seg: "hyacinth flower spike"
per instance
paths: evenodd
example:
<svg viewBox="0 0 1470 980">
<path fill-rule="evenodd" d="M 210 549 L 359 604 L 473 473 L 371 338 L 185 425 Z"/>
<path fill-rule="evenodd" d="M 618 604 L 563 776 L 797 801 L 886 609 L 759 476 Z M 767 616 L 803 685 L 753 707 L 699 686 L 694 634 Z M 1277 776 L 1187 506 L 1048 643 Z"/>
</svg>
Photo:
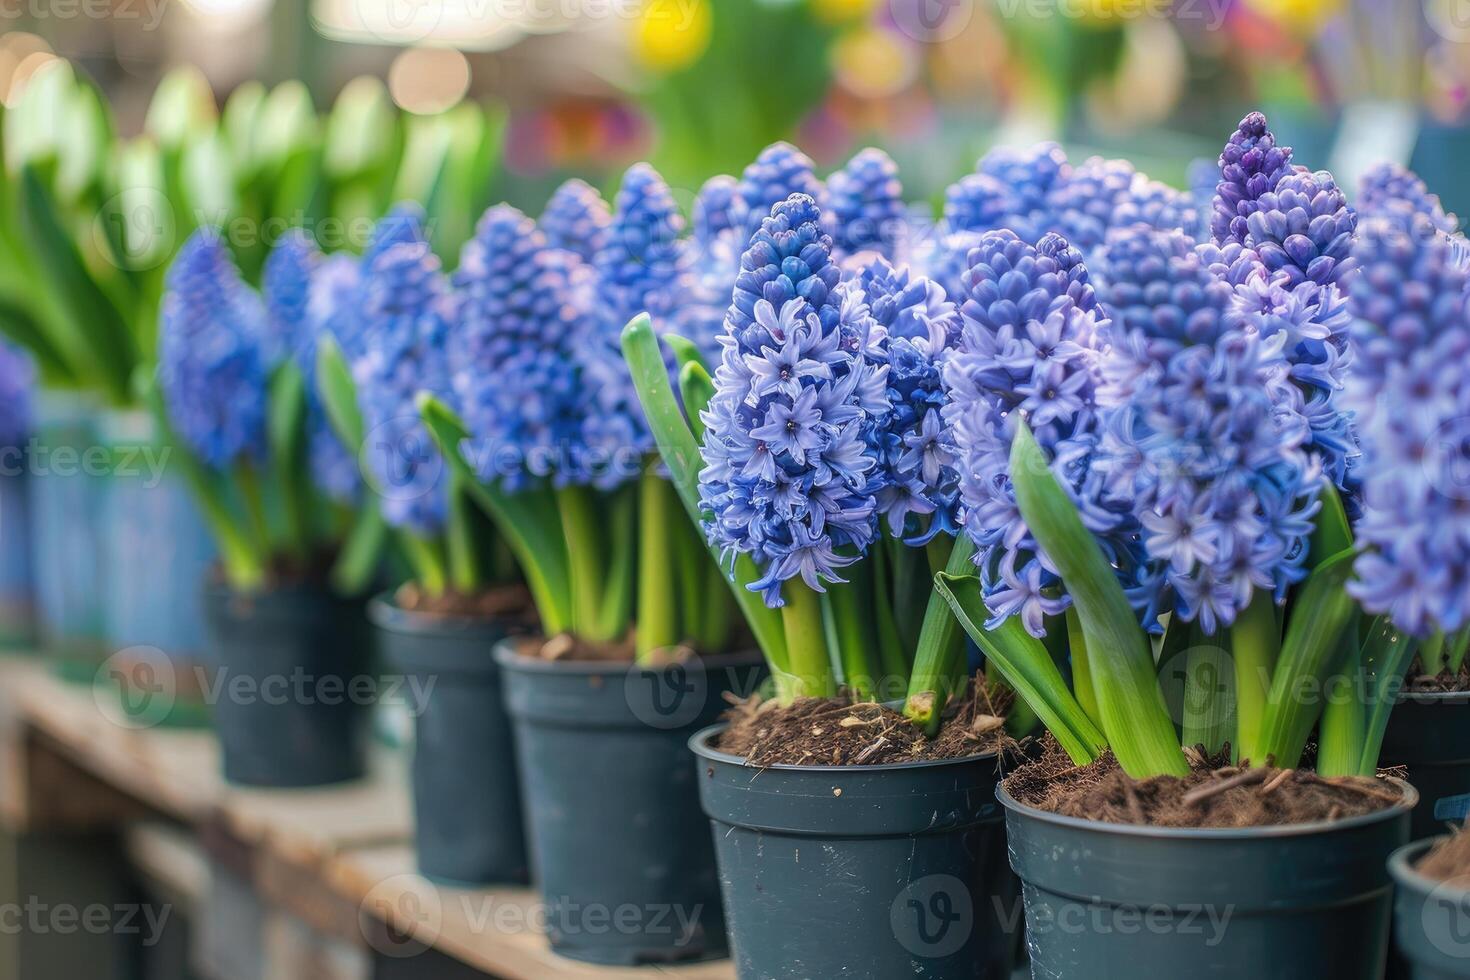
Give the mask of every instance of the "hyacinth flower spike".
<svg viewBox="0 0 1470 980">
<path fill-rule="evenodd" d="M 874 256 L 840 287 L 844 329 L 869 339 L 868 358 L 885 366 L 889 411 L 878 418 L 874 434 L 879 457 L 878 513 L 886 534 L 871 569 L 855 566 L 863 594 L 891 584 L 891 594 L 857 604 L 840 618 L 842 623 L 857 623 L 870 616 L 876 619 L 872 633 L 884 679 L 908 677 L 907 689 L 879 692 L 884 699 L 904 695 L 909 719 L 932 733 L 937 727 L 945 704 L 968 680 L 964 638 L 956 620 L 929 584 L 933 574 L 947 568 L 962 573 L 974 551 L 965 537 L 956 538 L 959 528 L 959 483 L 952 446 L 941 415 L 943 402 L 942 363 L 956 345 L 962 325 L 959 310 L 938 283 Z M 833 590 L 834 604 L 847 599 L 845 586 Z M 912 666 L 899 660 L 906 651 L 916 651 Z"/>
<path fill-rule="evenodd" d="M 1356 408 L 1364 453 L 1363 514 L 1354 527 L 1360 549 L 1350 590 L 1368 613 L 1378 615 L 1372 638 L 1379 639 L 1376 660 L 1379 689 L 1392 692 L 1417 655 L 1424 674 L 1461 670 L 1470 640 L 1470 568 L 1462 466 L 1467 443 L 1464 421 L 1470 414 L 1470 386 L 1463 377 L 1470 349 L 1470 314 L 1466 298 L 1467 274 L 1451 234 L 1424 214 L 1408 221 L 1403 208 L 1389 207 L 1364 220 L 1352 249 L 1359 270 L 1351 286 L 1357 368 L 1350 377 L 1348 395 Z M 1368 739 L 1355 771 L 1366 771 L 1376 759 L 1392 698 L 1377 698 L 1366 721 Z"/>
<path fill-rule="evenodd" d="M 344 594 L 358 594 L 371 585 L 386 537 L 386 526 L 374 501 L 361 492 L 361 474 L 356 456 L 337 435 L 326 409 L 316 368 L 320 343 L 348 342 L 358 319 L 352 309 L 358 284 L 357 262 L 348 256 L 324 257 L 304 232 L 293 229 L 278 241 L 264 264 L 263 290 L 269 325 L 268 347 L 278 360 L 270 384 L 275 426 L 298 411 L 293 403 L 302 399 L 303 429 L 295 447 L 286 450 L 291 458 L 279 460 L 291 479 L 280 495 L 290 537 L 300 556 L 303 548 L 324 546 L 322 541 L 312 541 L 326 524 L 328 539 L 345 533 L 331 576 L 333 585 Z M 326 520 L 313 517 L 311 512 L 320 506 L 331 513 Z"/>
<path fill-rule="evenodd" d="M 658 334 L 676 333 L 695 289 L 683 218 L 667 184 L 653 168 L 639 163 L 625 173 L 606 242 L 592 262 L 598 297 L 587 323 L 590 333 L 578 353 L 588 400 L 583 412 L 582 439 L 589 452 L 607 463 L 558 492 L 571 555 L 574 592 L 600 602 L 598 627 L 602 640 L 620 640 L 633 625 L 636 655 L 643 660 L 687 642 L 709 653 L 724 649 L 729 625 L 728 607 L 703 548 L 682 521 L 670 521 L 667 515 L 678 510 L 677 496 L 657 462 L 655 442 L 638 401 L 631 374 L 618 345 L 623 326 L 641 312 L 648 313 Z M 609 528 L 616 536 L 621 518 L 590 522 L 586 517 L 598 510 L 628 508 L 636 503 L 638 538 L 622 542 L 606 539 Z M 618 577 L 636 565 L 636 611 L 622 601 L 617 618 L 606 615 L 633 586 Z M 584 619 L 594 611 L 583 607 Z M 719 602 L 704 601 L 711 593 Z"/>
<path fill-rule="evenodd" d="M 843 257 L 871 250 L 889 260 L 899 259 L 907 248 L 906 223 L 907 214 L 897 164 L 882 150 L 870 147 L 859 152 L 847 164 L 828 179 L 826 216 L 837 253 Z"/>
<path fill-rule="evenodd" d="M 146 396 L 169 442 L 178 449 L 178 458 L 219 546 L 225 575 L 233 588 L 248 592 L 263 587 L 273 547 L 261 491 L 262 473 L 273 459 L 268 400 L 267 329 L 265 310 L 258 296 L 244 283 L 219 233 L 201 228 L 185 244 L 169 270 L 160 315 L 160 359 L 157 382 Z"/>
<path fill-rule="evenodd" d="M 729 570 L 743 611 L 775 674 L 780 698 L 835 695 L 837 684 L 824 623 L 824 594 L 845 580 L 844 572 L 862 559 L 877 529 L 875 418 L 886 406 L 885 367 L 873 363 L 867 352 L 872 318 L 855 323 L 855 307 L 844 315 L 831 239 L 821 229 L 821 211 L 811 196 L 795 194 L 775 206 L 747 247 L 727 314 L 721 361 L 709 386 L 686 385 L 688 417 L 678 410 L 650 322 L 636 318 L 624 332 L 623 346 L 650 422 L 687 511 L 706 529 L 709 547 Z"/>
<path fill-rule="evenodd" d="M 553 248 L 536 223 L 515 209 L 503 204 L 486 211 L 462 252 L 453 283 L 460 294 L 459 323 L 449 343 L 455 369 L 451 381 L 463 417 L 442 400 L 421 392 L 419 411 L 456 478 L 490 515 L 523 572 L 546 634 L 554 635 L 574 629 L 573 596 L 565 536 L 554 490 L 575 477 L 570 451 L 577 444 L 580 424 L 579 378 L 566 366 L 573 361 L 579 321 L 587 312 L 574 301 L 583 294 L 573 280 L 590 272 L 572 250 Z"/>
</svg>

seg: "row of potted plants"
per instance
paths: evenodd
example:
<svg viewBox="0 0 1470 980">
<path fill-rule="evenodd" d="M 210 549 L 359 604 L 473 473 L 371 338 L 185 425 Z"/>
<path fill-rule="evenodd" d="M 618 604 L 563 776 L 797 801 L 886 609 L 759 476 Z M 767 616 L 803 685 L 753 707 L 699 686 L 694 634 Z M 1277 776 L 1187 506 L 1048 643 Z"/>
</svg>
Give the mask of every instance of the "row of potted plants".
<svg viewBox="0 0 1470 980">
<path fill-rule="evenodd" d="M 15 443 L 9 485 L 32 513 L 32 603 L 19 605 L 18 640 L 34 630 L 68 678 L 91 683 L 107 655 L 106 674 L 130 688 L 122 706 L 147 721 L 202 722 L 196 667 L 205 657 L 205 607 L 198 585 L 216 557 L 214 545 L 144 401 L 157 361 L 159 313 L 168 265 L 193 228 L 222 228 L 246 277 L 257 282 L 273 240 L 289 227 L 309 224 L 335 247 L 358 247 L 390 201 L 406 196 L 427 201 L 447 248 L 470 233 L 471 215 L 485 205 L 504 121 L 497 110 L 468 105 L 429 117 L 398 112 L 380 81 L 364 77 L 347 85 L 329 113 L 318 115 L 304 86 L 292 81 L 268 90 L 255 82 L 238 87 L 220 110 L 202 74 L 188 65 L 168 73 L 155 92 L 141 136 L 118 136 L 109 106 L 91 81 L 57 58 L 36 72 L 11 106 L 0 108 L 5 163 L 0 175 L 0 333 L 28 351 L 35 375 L 29 426 Z M 166 680 L 169 698 L 152 697 L 148 690 Z"/>
<path fill-rule="evenodd" d="M 1466 550 L 1456 478 L 1467 338 L 1465 241 L 1420 181 L 1396 167 L 1370 173 L 1352 208 L 1329 174 L 1305 170 L 1253 113 L 1227 141 L 1214 194 L 1198 200 L 1150 180 L 1122 161 L 1069 162 L 1056 146 L 994 150 L 948 191 L 940 223 L 915 219 L 890 159 L 868 149 L 824 182 L 795 147 L 772 145 L 738 178 L 714 177 L 697 196 L 689 224 L 653 168 L 630 168 L 611 207 L 580 181 L 561 187 L 538 221 L 502 204 L 486 212 L 447 274 L 413 205 L 390 213 L 359 257 L 289 234 L 265 258 L 261 292 L 249 287 L 225 236 L 201 228 L 171 264 L 161 304 L 157 381 L 139 385 L 219 546 L 220 574 L 206 590 L 218 670 L 253 682 L 302 677 L 305 695 L 221 698 L 214 706 L 227 777 L 254 785 L 314 785 L 362 773 L 366 698 L 326 695 L 378 677 L 373 647 L 418 684 L 414 789 L 421 870 L 447 883 L 536 880 L 547 902 L 553 948 L 582 960 L 634 964 L 732 953 L 742 976 L 906 975 L 1008 977 L 1024 923 L 1033 970 L 1047 977 L 1209 971 L 1286 977 L 1379 976 L 1388 950 L 1389 853 L 1409 839 L 1410 812 L 1442 822 L 1470 790 L 1451 732 L 1463 726 Z M 1445 721 L 1390 723 L 1401 700 Z M 597 929 L 590 916 L 635 908 L 627 928 Z M 1408 781 L 1377 778 L 1379 762 L 1409 764 Z"/>
</svg>

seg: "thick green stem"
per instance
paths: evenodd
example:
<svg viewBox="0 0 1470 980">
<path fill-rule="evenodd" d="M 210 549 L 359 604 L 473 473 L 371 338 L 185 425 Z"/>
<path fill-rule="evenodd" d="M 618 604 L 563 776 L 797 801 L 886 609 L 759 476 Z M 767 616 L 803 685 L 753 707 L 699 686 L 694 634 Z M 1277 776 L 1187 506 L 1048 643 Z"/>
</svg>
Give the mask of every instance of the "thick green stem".
<svg viewBox="0 0 1470 980">
<path fill-rule="evenodd" d="M 786 604 L 781 609 L 788 656 L 788 677 L 777 679 L 780 701 L 789 704 L 796 696 L 831 697 L 836 693 L 835 680 L 828 652 L 822 614 L 821 596 L 798 580 L 791 580 L 782 588 Z"/>
<path fill-rule="evenodd" d="M 460 595 L 472 595 L 480 589 L 484 581 L 478 546 L 478 532 L 473 502 L 463 488 L 452 481 L 449 496 L 446 536 L 450 585 Z"/>
<path fill-rule="evenodd" d="M 907 719 L 930 734 L 937 733 L 945 706 L 963 684 L 966 674 L 965 653 L 965 632 L 942 592 L 935 588 L 931 595 L 921 629 L 904 709 Z M 961 535 L 951 542 L 945 572 L 954 576 L 963 576 L 973 571 L 972 559 L 976 548 L 968 535 Z"/>
<path fill-rule="evenodd" d="M 667 488 L 667 503 L 670 508 L 665 515 L 672 539 L 671 555 L 675 563 L 677 611 L 681 640 L 694 643 L 701 653 L 719 652 L 723 645 L 719 640 L 714 647 L 706 646 L 704 641 L 710 637 L 710 631 L 703 623 L 709 601 L 707 592 L 712 589 L 723 594 L 721 583 L 710 581 L 709 574 L 713 565 L 695 527 L 684 517 L 676 492 L 671 485 L 665 484 Z"/>
<path fill-rule="evenodd" d="M 1093 721 L 1100 725 L 1101 718 L 1093 682 L 1086 641 L 1080 618 L 1073 606 L 1068 606 L 1064 614 L 1070 659 L 1073 690 L 1078 702 Z"/>
<path fill-rule="evenodd" d="M 601 518 L 610 526 L 611 534 L 605 557 L 608 572 L 603 585 L 604 591 L 599 604 L 594 638 L 604 642 L 618 641 L 626 638 L 632 626 L 635 581 L 638 568 L 638 507 L 639 487 L 637 483 L 628 483 L 602 499 L 605 509 Z"/>
<path fill-rule="evenodd" d="M 702 653 L 709 654 L 725 652 L 732 642 L 731 631 L 736 607 L 730 596 L 722 571 L 716 563 L 708 557 L 707 552 L 702 550 L 698 553 L 703 560 L 696 565 L 700 570 L 700 609 L 695 621 L 693 637 L 697 647 Z"/>
<path fill-rule="evenodd" d="M 599 622 L 602 602 L 605 591 L 605 566 L 608 556 L 604 544 L 592 490 L 584 486 L 570 486 L 555 491 L 566 542 L 571 590 L 573 631 L 584 639 L 595 642 L 617 640 L 618 636 L 602 636 Z"/>
<path fill-rule="evenodd" d="M 1379 616 L 1371 625 L 1359 658 L 1363 669 L 1367 711 L 1358 775 L 1370 776 L 1375 774 L 1389 719 L 1402 691 L 1402 681 L 1417 652 L 1418 643 L 1415 638 L 1396 628 L 1386 616 Z"/>
<path fill-rule="evenodd" d="M 884 538 L 892 579 L 892 604 L 894 611 L 894 621 L 903 649 L 915 650 L 922 628 L 923 614 L 927 609 L 933 573 L 928 571 L 926 558 L 918 551 L 893 538 Z"/>
<path fill-rule="evenodd" d="M 246 515 L 246 521 L 249 535 L 256 542 L 256 550 L 261 554 L 269 556 L 274 553 L 274 544 L 270 530 L 262 491 L 258 474 L 249 462 L 241 462 L 235 470 L 236 484 L 239 488 Z"/>
<path fill-rule="evenodd" d="M 656 653 L 676 646 L 681 641 L 678 605 L 681 590 L 677 574 L 678 557 L 671 518 L 683 519 L 677 510 L 678 502 L 667 482 L 650 469 L 641 476 L 639 491 L 639 536 L 637 612 L 636 627 L 636 657 L 642 663 Z"/>
<path fill-rule="evenodd" d="M 1258 590 L 1252 601 L 1242 612 L 1230 629 L 1231 654 L 1234 660 L 1236 715 L 1236 754 L 1239 760 L 1247 760 L 1259 765 L 1264 764 L 1263 747 L 1263 728 L 1275 667 L 1280 654 L 1281 638 L 1273 598 L 1269 592 Z"/>
<path fill-rule="evenodd" d="M 1364 679 L 1356 652 L 1348 664 L 1349 672 L 1332 675 L 1325 688 L 1326 701 L 1319 725 L 1319 747 L 1316 767 L 1318 774 L 1329 777 L 1358 774 L 1366 735 L 1367 713 L 1364 697 Z"/>
<path fill-rule="evenodd" d="M 905 692 L 911 672 L 914 648 L 903 643 L 894 610 L 894 594 L 893 565 L 885 548 L 879 547 L 871 549 L 868 559 L 872 567 L 872 600 L 880 663 L 886 686 L 892 681 L 895 697 Z M 884 701 L 889 697 L 885 691 Z"/>
<path fill-rule="evenodd" d="M 448 588 L 448 571 L 443 547 L 440 542 L 405 531 L 400 531 L 398 536 L 403 553 L 414 573 L 415 580 L 428 596 L 435 597 L 442 596 Z"/>
<path fill-rule="evenodd" d="M 872 592 L 869 576 L 863 573 L 860 564 L 849 569 L 849 582 L 830 584 L 824 601 L 831 620 L 831 629 L 842 670 L 842 680 L 856 700 L 868 701 L 874 699 L 879 683 L 879 664 L 876 646 L 876 634 L 867 597 Z"/>
<path fill-rule="evenodd" d="M 1418 651 L 1418 656 L 1423 674 L 1427 676 L 1438 676 L 1446 667 L 1445 645 L 1445 635 L 1441 632 L 1436 632 L 1421 644 Z"/>
<path fill-rule="evenodd" d="M 1234 736 L 1232 703 L 1234 680 L 1227 651 L 1214 640 L 1199 633 L 1186 651 L 1184 684 L 1182 694 L 1182 743 L 1186 745 L 1202 745 L 1207 753 L 1218 753 Z"/>
<path fill-rule="evenodd" d="M 1459 674 L 1465 662 L 1467 651 L 1470 651 L 1470 628 L 1461 630 L 1453 635 L 1448 644 L 1449 650 L 1446 666 L 1453 674 Z"/>
</svg>

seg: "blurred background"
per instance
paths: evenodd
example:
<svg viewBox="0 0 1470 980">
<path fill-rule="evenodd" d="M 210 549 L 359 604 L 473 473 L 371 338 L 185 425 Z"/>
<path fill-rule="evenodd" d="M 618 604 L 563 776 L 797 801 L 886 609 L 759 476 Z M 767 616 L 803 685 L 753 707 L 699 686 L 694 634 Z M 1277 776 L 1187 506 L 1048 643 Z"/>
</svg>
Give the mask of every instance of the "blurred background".
<svg viewBox="0 0 1470 980">
<path fill-rule="evenodd" d="M 474 216 L 487 200 L 506 199 L 534 213 L 558 181 L 575 173 L 607 191 L 629 161 L 648 159 L 689 196 L 711 173 L 736 173 L 773 139 L 793 139 L 827 170 L 867 143 L 883 146 L 901 163 L 908 197 L 932 200 L 994 143 L 1060 139 L 1074 160 L 1094 151 L 1129 157 L 1151 175 L 1183 187 L 1190 159 L 1210 159 L 1245 109 L 1264 107 L 1280 137 L 1310 166 L 1333 168 L 1345 187 L 1365 165 L 1385 156 L 1413 165 L 1453 210 L 1470 210 L 1470 187 L 1455 179 L 1470 91 L 1470 0 L 280 0 L 0 0 L 0 96 L 10 117 L 31 115 L 29 126 L 6 125 L 9 166 L 31 152 L 16 142 L 54 139 L 74 154 L 98 153 L 100 168 L 134 166 L 153 149 L 193 144 L 197 182 L 210 175 L 215 126 L 229 139 L 254 138 L 257 159 L 315 144 L 328 174 L 359 166 L 403 139 L 410 145 L 398 168 L 447 154 L 482 179 L 454 204 Z M 52 102 L 28 92 L 62 59 L 108 103 L 119 144 L 84 135 Z M 412 178 L 392 176 L 388 191 L 414 191 Z M 403 113 L 379 113 L 378 100 L 388 100 Z M 354 211 L 337 199 L 331 214 Z"/>
</svg>

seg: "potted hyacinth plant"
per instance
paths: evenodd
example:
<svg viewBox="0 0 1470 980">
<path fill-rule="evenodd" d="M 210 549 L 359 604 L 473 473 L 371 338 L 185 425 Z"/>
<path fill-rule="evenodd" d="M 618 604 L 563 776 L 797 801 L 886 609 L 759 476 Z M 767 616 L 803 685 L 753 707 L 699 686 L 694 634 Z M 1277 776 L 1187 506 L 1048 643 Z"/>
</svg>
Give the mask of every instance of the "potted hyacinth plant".
<svg viewBox="0 0 1470 980">
<path fill-rule="evenodd" d="M 1470 697 L 1466 652 L 1470 645 L 1470 619 L 1461 611 L 1462 577 L 1456 518 L 1466 491 L 1455 467 L 1464 452 L 1463 410 L 1417 392 L 1411 381 L 1420 378 L 1428 390 L 1459 394 L 1456 384 L 1434 370 L 1456 362 L 1432 352 L 1463 341 L 1466 242 L 1457 225 L 1419 178 L 1400 167 L 1385 164 L 1364 174 L 1356 204 L 1364 229 L 1353 249 L 1359 269 L 1352 291 L 1361 352 L 1352 385 L 1363 441 L 1385 455 L 1384 468 L 1370 473 L 1362 492 L 1372 506 L 1358 533 L 1366 545 L 1353 591 L 1370 611 L 1384 614 L 1420 641 L 1404 653 L 1404 687 L 1384 735 L 1383 764 L 1406 767 L 1408 779 L 1422 795 L 1411 826 L 1415 839 L 1438 834 L 1448 822 L 1461 823 L 1470 812 L 1470 739 L 1464 722 Z"/>
<path fill-rule="evenodd" d="M 1002 786 L 1012 866 L 1024 882 L 1032 966 L 1048 975 L 1078 969 L 1177 976 L 1190 971 L 1293 977 L 1381 976 L 1387 946 L 1387 892 L 1379 858 L 1403 841 L 1417 793 L 1405 783 L 1372 778 L 1410 637 L 1392 617 L 1366 616 L 1350 588 L 1358 532 L 1373 527 L 1372 499 L 1359 491 L 1384 462 L 1358 446 L 1342 392 L 1351 377 L 1350 304 L 1355 218 L 1329 174 L 1297 168 L 1254 113 L 1224 148 L 1209 242 L 1140 224 L 1109 231 L 1095 252 L 1096 294 L 1088 298 L 1089 263 L 1047 262 L 1062 245 L 1053 235 L 1032 246 L 1007 231 L 986 233 L 968 257 L 965 331 L 944 370 L 969 532 L 977 541 L 977 573 L 936 580 L 964 627 L 1048 727 L 1053 747 L 1009 775 Z M 1159 929 L 1113 929 L 1129 909 L 1154 909 Z M 1051 647 L 1066 650 L 1073 682 L 1057 684 Z M 1185 915 L 1214 915 L 1214 932 L 1183 928 Z M 1314 729 L 1321 732 L 1314 765 L 1306 750 Z M 1183 686 L 1172 710 L 1165 692 Z"/>
<path fill-rule="evenodd" d="M 1359 196 L 1361 222 L 1352 253 L 1359 266 L 1351 288 L 1357 361 L 1349 386 L 1367 466 L 1362 483 L 1363 517 L 1355 527 L 1362 546 L 1350 588 L 1366 610 L 1384 617 L 1403 631 L 1405 641 L 1393 667 L 1404 680 L 1382 745 L 1385 762 L 1403 765 L 1423 800 L 1413 819 L 1413 841 L 1393 853 L 1388 865 L 1395 884 L 1394 942 L 1415 979 L 1470 976 L 1463 830 L 1436 837 L 1436 828 L 1460 826 L 1470 785 L 1466 777 L 1464 650 L 1467 623 L 1464 470 L 1470 389 L 1463 376 L 1470 331 L 1466 294 L 1465 241 L 1418 178 L 1398 168 L 1384 167 L 1366 174 Z"/>
<path fill-rule="evenodd" d="M 172 451 L 170 459 L 187 480 L 219 547 L 219 575 L 204 586 L 214 675 L 208 684 L 226 779 L 244 785 L 307 787 L 361 777 L 365 766 L 367 702 L 362 687 L 371 686 L 368 637 L 359 598 L 375 563 L 349 545 L 361 535 L 353 506 L 331 500 L 331 488 L 318 482 L 308 461 L 308 406 L 314 400 L 297 351 L 300 337 L 275 335 L 271 328 L 291 326 L 280 314 L 282 298 L 273 294 L 268 303 L 243 282 L 219 233 L 206 228 L 190 236 L 169 271 L 161 310 L 159 374 L 144 394 Z"/>
<path fill-rule="evenodd" d="M 496 641 L 529 627 L 526 597 L 507 564 L 500 541 L 477 504 L 443 461 L 419 418 L 415 399 L 422 390 L 450 397 L 448 345 L 459 319 L 457 301 L 425 234 L 425 216 L 415 206 L 400 206 L 379 222 L 360 259 L 341 253 L 325 256 L 300 232 L 282 241 L 267 261 L 267 293 L 278 280 L 280 304 L 296 325 L 304 362 L 313 364 L 319 397 L 310 407 L 312 433 L 320 445 L 314 457 L 352 489 L 360 467 L 366 482 L 360 493 L 365 528 L 351 550 L 366 563 L 386 535 L 409 572 L 406 582 L 371 599 L 367 612 L 388 665 L 408 676 L 414 729 L 412 778 L 418 870 L 432 880 L 464 886 L 527 880 L 527 863 L 509 722 L 502 707 L 499 674 L 489 653 Z"/>
<path fill-rule="evenodd" d="M 584 183 L 559 189 L 538 224 L 507 205 L 486 212 L 454 275 L 460 318 L 450 342 L 461 421 L 441 400 L 424 398 L 424 418 L 455 470 L 492 516 L 523 570 L 540 618 L 542 635 L 504 642 L 496 650 L 515 732 L 535 876 L 546 900 L 552 948 L 572 958 L 622 965 L 723 955 L 725 943 L 712 851 L 682 747 L 689 734 L 722 711 L 724 692 L 748 693 L 758 680 L 756 658 L 732 655 L 732 619 L 716 568 L 686 522 L 668 520 L 677 502 L 665 476 L 652 464 L 653 444 L 616 345 L 617 329 L 636 312 L 651 308 L 663 323 L 673 323 L 692 282 L 682 220 L 668 187 L 649 166 L 630 168 L 612 210 Z M 616 931 L 596 926 L 597 908 L 674 909 L 672 923 L 641 920 Z"/>
<path fill-rule="evenodd" d="M 676 396 L 650 319 L 639 317 L 625 329 L 622 345 L 660 451 L 692 523 L 704 528 L 774 677 L 773 697 L 744 705 L 732 724 L 709 727 L 693 736 L 703 804 L 712 822 L 736 966 L 742 976 L 837 975 L 861 961 L 876 975 L 1009 976 L 1017 935 L 991 907 L 1014 898 L 1002 860 L 1004 841 L 994 796 L 1000 708 L 985 684 L 956 699 L 966 669 L 959 625 L 940 597 L 923 595 L 912 638 L 906 638 L 898 613 L 913 598 L 898 585 L 902 563 L 915 557 L 960 571 L 969 564 L 967 540 L 953 537 L 957 475 L 936 435 L 940 361 L 959 330 L 958 312 L 937 283 L 896 269 L 880 256 L 847 252 L 824 230 L 835 225 L 810 195 L 796 192 L 775 205 L 746 245 L 727 307 L 719 366 L 713 377 L 695 360 L 683 364 Z M 961 930 L 933 917 L 958 902 L 975 913 Z M 834 249 L 853 271 L 843 280 Z M 881 213 L 879 194 L 867 199 Z"/>
<path fill-rule="evenodd" d="M 1409 980 L 1442 980 L 1470 976 L 1470 858 L 1466 858 L 1469 841 L 1462 826 L 1452 826 L 1450 834 L 1419 840 L 1402 847 L 1390 858 L 1389 867 L 1395 883 L 1394 937 L 1397 951 L 1408 967 L 1391 975 Z"/>
</svg>

